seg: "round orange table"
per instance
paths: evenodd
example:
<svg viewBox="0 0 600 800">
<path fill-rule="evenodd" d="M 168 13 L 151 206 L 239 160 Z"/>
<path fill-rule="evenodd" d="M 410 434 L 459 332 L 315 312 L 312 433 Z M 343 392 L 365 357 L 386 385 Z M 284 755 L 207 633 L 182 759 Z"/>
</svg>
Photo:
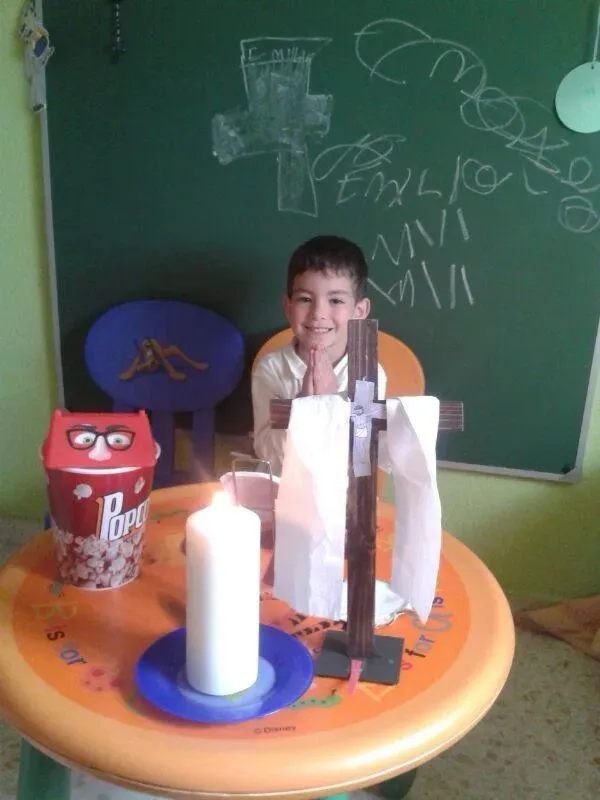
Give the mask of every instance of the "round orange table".
<svg viewBox="0 0 600 800">
<path fill-rule="evenodd" d="M 156 710 L 137 694 L 132 675 L 137 658 L 152 641 L 185 622 L 184 563 L 180 548 L 187 515 L 208 501 L 216 486 L 203 483 L 153 492 L 141 578 L 115 591 L 92 592 L 55 584 L 51 533 L 41 534 L 8 562 L 0 572 L 0 708 L 7 721 L 32 744 L 58 762 L 128 788 L 171 797 L 318 797 L 375 784 L 410 770 L 451 746 L 483 717 L 497 697 L 507 677 L 514 652 L 514 627 L 506 598 L 489 570 L 463 545 L 445 533 L 437 593 L 433 610 L 426 626 L 411 614 L 404 614 L 380 632 L 404 637 L 405 649 L 398 686 L 361 683 L 352 695 L 345 680 L 316 678 L 308 692 L 292 706 L 267 718 L 228 726 L 205 726 L 175 719 Z M 264 591 L 261 621 L 279 624 L 313 650 L 318 648 L 326 622 L 300 616 Z M 389 579 L 393 510 L 382 504 L 378 514 L 378 578 Z M 243 607 L 235 624 L 244 624 Z M 263 551 L 264 570 L 271 554 Z"/>
</svg>

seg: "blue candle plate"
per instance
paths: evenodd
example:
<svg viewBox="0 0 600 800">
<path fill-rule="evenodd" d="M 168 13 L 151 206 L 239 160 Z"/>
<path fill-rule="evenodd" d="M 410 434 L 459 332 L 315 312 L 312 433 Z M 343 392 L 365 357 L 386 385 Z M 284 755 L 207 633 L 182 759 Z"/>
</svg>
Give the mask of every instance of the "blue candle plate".
<svg viewBox="0 0 600 800">
<path fill-rule="evenodd" d="M 197 722 L 214 724 L 240 722 L 266 716 L 291 705 L 308 689 L 313 679 L 314 669 L 313 659 L 303 644 L 285 632 L 267 625 L 260 625 L 259 638 L 259 668 L 257 682 L 244 692 L 220 697 L 197 692 L 188 683 L 185 675 L 186 643 L 185 628 L 176 629 L 157 640 L 142 654 L 136 666 L 135 679 L 139 690 L 146 700 L 163 711 L 177 717 Z"/>
</svg>

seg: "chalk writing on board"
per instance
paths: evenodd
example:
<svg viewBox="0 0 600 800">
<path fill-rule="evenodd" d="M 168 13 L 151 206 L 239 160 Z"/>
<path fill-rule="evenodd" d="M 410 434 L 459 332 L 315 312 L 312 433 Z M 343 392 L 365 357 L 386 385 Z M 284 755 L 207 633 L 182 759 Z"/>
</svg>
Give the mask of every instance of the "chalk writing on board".
<svg viewBox="0 0 600 800">
<path fill-rule="evenodd" d="M 558 211 L 558 220 L 561 225 L 568 230 L 575 233 L 589 233 L 596 229 L 600 223 L 600 217 L 598 213 L 589 198 L 575 195 L 562 198 L 559 204 Z"/>
<path fill-rule="evenodd" d="M 276 152 L 278 164 L 278 210 L 318 216 L 317 198 L 308 155 L 307 137 L 323 137 L 329 132 L 332 104 L 332 95 L 310 94 L 310 76 L 312 63 L 319 50 L 332 40 L 325 38 L 285 38 L 264 37 L 241 41 L 241 66 L 248 106 L 247 110 L 236 110 L 214 116 L 212 122 L 213 151 L 221 164 L 225 165 L 240 157 Z"/>
<path fill-rule="evenodd" d="M 557 215 L 559 224 L 572 233 L 589 234 L 600 225 L 600 215 L 588 195 L 597 191 L 600 184 L 588 185 L 594 168 L 587 158 L 578 155 L 569 159 L 571 145 L 567 140 L 550 132 L 547 124 L 554 124 L 553 112 L 535 99 L 521 96 L 511 96 L 500 88 L 489 84 L 487 67 L 479 56 L 470 48 L 457 42 L 435 37 L 406 21 L 398 19 L 379 19 L 368 24 L 355 35 L 355 55 L 371 76 L 398 86 L 406 86 L 410 78 L 409 60 L 421 47 L 432 51 L 428 78 L 433 79 L 444 69 L 453 71 L 452 83 L 460 87 L 461 101 L 459 108 L 461 119 L 466 126 L 489 133 L 504 140 L 504 146 L 526 161 L 529 168 L 541 178 L 554 181 L 574 193 L 559 200 Z M 531 172 L 523 170 L 525 190 L 533 197 L 548 193 L 532 187 Z"/>
<path fill-rule="evenodd" d="M 406 137 L 399 133 L 385 134 L 375 137 L 370 132 L 353 142 L 337 144 L 323 150 L 314 159 L 312 165 L 312 175 L 317 182 L 325 180 L 338 170 L 343 176 L 338 180 L 339 188 L 337 201 L 338 205 L 359 194 L 352 184 L 358 184 L 363 190 L 363 196 L 367 196 L 372 188 L 373 178 L 369 173 L 378 170 L 375 174 L 375 185 L 376 203 L 384 194 L 391 205 L 402 205 L 402 194 L 410 178 L 410 174 L 402 185 L 394 177 L 387 181 L 381 168 L 392 161 L 392 157 L 398 145 L 406 141 Z M 369 185 L 364 186 L 365 174 Z M 392 188 L 391 197 L 388 188 Z"/>
<path fill-rule="evenodd" d="M 506 181 L 512 177 L 513 173 L 509 172 L 502 176 L 498 175 L 496 170 L 491 164 L 484 164 L 476 159 L 472 158 L 468 158 L 462 162 L 462 157 L 458 155 L 456 163 L 456 175 L 460 174 L 464 187 L 472 192 L 483 195 L 491 194 Z M 453 193 L 449 199 L 449 203 L 453 203 L 456 199 L 458 184 L 458 180 L 455 180 L 453 187 Z"/>
<path fill-rule="evenodd" d="M 445 180 L 428 168 L 417 168 L 407 165 L 397 166 L 403 160 L 403 146 L 407 138 L 401 133 L 388 133 L 377 136 L 367 133 L 353 141 L 332 145 L 317 154 L 311 166 L 316 183 L 332 180 L 337 182 L 337 190 L 334 201 L 337 206 L 358 202 L 367 203 L 402 215 L 400 224 L 393 233 L 376 233 L 370 259 L 374 263 L 381 257 L 398 268 L 400 275 L 388 289 L 384 288 L 372 278 L 370 284 L 392 305 L 404 303 L 413 309 L 417 296 L 431 301 L 437 310 L 445 308 L 453 310 L 464 305 L 459 296 L 471 307 L 475 302 L 464 263 L 458 270 L 455 264 L 448 265 L 448 279 L 432 273 L 426 252 L 433 248 L 444 249 L 450 233 L 467 244 L 471 238 L 471 230 L 464 210 L 460 203 L 463 190 L 482 196 L 493 194 L 514 177 L 512 172 L 501 173 L 491 164 L 460 154 L 452 160 L 450 178 Z M 406 221 L 406 208 L 418 210 L 420 202 L 439 205 L 439 219 L 429 210 L 426 223 L 421 215 Z M 420 260 L 420 267 L 406 266 L 414 259 Z"/>
<path fill-rule="evenodd" d="M 529 194 L 534 195 L 548 194 L 548 189 L 537 189 L 533 187 L 530 183 L 527 171 L 524 167 L 522 170 L 523 178 L 523 182 L 526 190 Z"/>
<path fill-rule="evenodd" d="M 464 216 L 462 209 L 459 206 L 456 210 L 457 217 L 461 231 L 463 237 L 465 241 L 469 241 L 470 235 Z"/>
<path fill-rule="evenodd" d="M 414 268 L 419 281 L 416 285 L 412 268 L 405 269 L 404 275 L 397 280 L 387 289 L 382 288 L 373 278 L 368 277 L 368 283 L 394 307 L 405 302 L 410 308 L 414 308 L 417 295 L 417 290 L 439 310 L 446 308 L 454 311 L 457 307 L 457 269 L 454 263 L 449 265 L 447 285 L 444 278 L 432 275 L 426 260 L 421 260 L 420 269 Z M 468 278 L 465 265 L 461 265 L 459 272 L 459 287 L 464 293 L 465 299 L 469 306 L 473 306 L 475 301 Z M 446 301 L 446 290 L 448 299 Z"/>
<path fill-rule="evenodd" d="M 447 213 L 447 209 L 442 209 L 440 220 L 439 238 L 436 242 L 418 219 L 403 224 L 399 236 L 394 246 L 389 244 L 389 238 L 380 233 L 376 234 L 375 243 L 371 256 L 371 260 L 375 260 L 380 250 L 384 250 L 384 254 L 394 265 L 399 266 L 404 255 L 404 260 L 416 258 L 415 239 L 420 245 L 423 241 L 430 247 L 443 246 L 445 239 L 445 234 Z M 456 213 L 461 234 L 465 242 L 469 241 L 470 235 L 462 210 L 459 206 Z"/>
<path fill-rule="evenodd" d="M 436 175 L 430 173 L 430 168 L 416 169 L 407 165 L 398 166 L 396 162 L 402 159 L 401 144 L 407 140 L 402 134 L 389 134 L 373 137 L 369 132 L 354 142 L 334 145 L 319 152 L 312 162 L 312 174 L 317 183 L 333 177 L 338 185 L 336 206 L 355 200 L 364 200 L 376 205 L 381 205 L 389 209 L 402 207 L 408 193 L 413 201 L 423 197 L 445 198 L 447 189 L 447 205 L 457 202 L 461 185 L 470 192 L 481 195 L 490 195 L 515 175 L 511 171 L 501 175 L 492 164 L 482 162 L 475 158 L 458 155 L 455 159 L 452 178 L 449 186 L 444 185 Z M 459 223 L 464 226 L 464 219 Z"/>
</svg>

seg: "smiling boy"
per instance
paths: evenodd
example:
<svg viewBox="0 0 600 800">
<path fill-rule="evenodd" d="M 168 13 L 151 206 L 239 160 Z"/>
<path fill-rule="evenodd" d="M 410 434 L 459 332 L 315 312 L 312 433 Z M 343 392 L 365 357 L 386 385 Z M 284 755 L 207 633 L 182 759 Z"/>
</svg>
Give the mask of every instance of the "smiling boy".
<svg viewBox="0 0 600 800">
<path fill-rule="evenodd" d="M 348 388 L 347 324 L 349 319 L 363 319 L 369 315 L 370 302 L 366 295 L 368 269 L 362 250 L 349 240 L 335 236 L 318 236 L 300 245 L 293 253 L 288 267 L 287 292 L 283 300 L 283 308 L 294 335 L 292 342 L 266 355 L 255 363 L 252 374 L 252 393 L 254 420 L 254 446 L 257 457 L 269 460 L 276 475 L 281 472 L 285 431 L 272 430 L 269 421 L 271 399 L 292 399 L 299 396 L 341 393 L 346 393 Z M 379 364 L 378 380 L 379 400 L 385 397 L 386 376 Z"/>
</svg>

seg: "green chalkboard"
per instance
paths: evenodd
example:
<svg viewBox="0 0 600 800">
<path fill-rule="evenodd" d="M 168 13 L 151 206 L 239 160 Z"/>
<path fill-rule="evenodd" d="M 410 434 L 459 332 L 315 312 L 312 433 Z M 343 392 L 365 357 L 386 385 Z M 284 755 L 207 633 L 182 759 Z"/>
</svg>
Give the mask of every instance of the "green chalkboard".
<svg viewBox="0 0 600 800">
<path fill-rule="evenodd" d="M 382 328 L 404 340 L 422 360 L 430 394 L 465 401 L 466 432 L 444 437 L 439 444 L 440 459 L 488 468 L 574 476 L 600 313 L 600 135 L 573 134 L 558 122 L 552 103 L 561 80 L 570 69 L 590 57 L 594 2 L 554 0 L 370 0 L 123 0 L 119 11 L 123 58 L 113 59 L 113 4 L 96 0 L 44 0 L 44 18 L 56 50 L 47 67 L 47 99 L 58 306 L 67 405 L 83 408 L 103 403 L 85 373 L 81 347 L 88 327 L 99 314 L 117 302 L 144 297 L 184 298 L 202 304 L 230 318 L 247 337 L 250 355 L 266 335 L 283 325 L 280 303 L 288 255 L 299 242 L 318 233 L 337 233 L 357 240 L 370 260 L 372 309 Z"/>
</svg>

